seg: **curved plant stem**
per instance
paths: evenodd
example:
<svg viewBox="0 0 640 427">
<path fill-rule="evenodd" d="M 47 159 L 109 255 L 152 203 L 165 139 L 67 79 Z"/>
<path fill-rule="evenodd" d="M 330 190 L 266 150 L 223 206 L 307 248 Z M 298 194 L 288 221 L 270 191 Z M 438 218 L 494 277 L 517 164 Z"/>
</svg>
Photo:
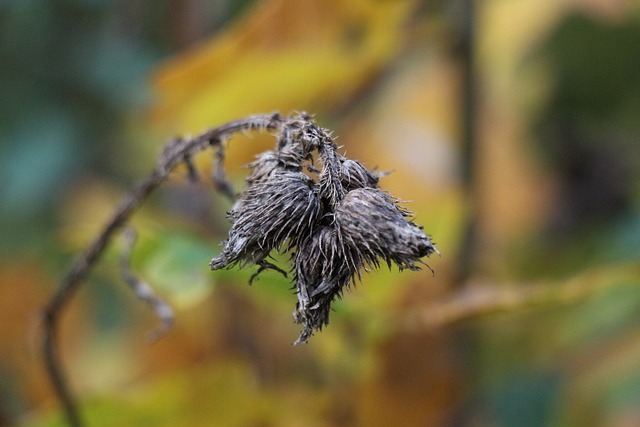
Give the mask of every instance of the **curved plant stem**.
<svg viewBox="0 0 640 427">
<path fill-rule="evenodd" d="M 79 427 L 84 425 L 81 418 L 76 401 L 69 387 L 60 363 L 57 340 L 58 324 L 63 311 L 100 257 L 116 233 L 121 230 L 138 207 L 146 200 L 149 195 L 167 179 L 172 171 L 181 163 L 188 162 L 190 157 L 213 146 L 219 145 L 221 141 L 239 131 L 277 129 L 284 120 L 278 114 L 252 116 L 225 124 L 189 139 L 174 139 L 166 145 L 156 167 L 150 175 L 142 181 L 126 196 L 102 230 L 93 241 L 74 261 L 44 310 L 44 327 L 43 350 L 44 363 L 56 394 L 60 400 L 70 426 Z"/>
</svg>

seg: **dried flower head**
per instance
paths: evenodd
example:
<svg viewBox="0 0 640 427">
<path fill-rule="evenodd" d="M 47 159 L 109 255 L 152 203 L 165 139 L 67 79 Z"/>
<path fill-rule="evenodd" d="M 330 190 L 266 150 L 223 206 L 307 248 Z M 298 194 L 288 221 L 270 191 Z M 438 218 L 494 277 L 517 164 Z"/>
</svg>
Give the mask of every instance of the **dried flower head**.
<svg viewBox="0 0 640 427">
<path fill-rule="evenodd" d="M 382 174 L 367 169 L 360 163 L 339 154 L 329 132 L 316 126 L 307 114 L 303 113 L 280 122 L 275 150 L 262 153 L 249 167 L 253 170 L 247 179 L 247 186 L 229 214 L 232 225 L 222 253 L 211 261 L 211 269 L 217 269 L 252 263 L 260 266 L 257 274 L 269 267 L 286 274 L 283 270 L 265 260 L 272 251 L 292 251 L 292 265 L 294 286 L 298 299 L 294 313 L 294 322 L 302 324 L 303 329 L 296 343 L 306 342 L 313 333 L 329 323 L 330 304 L 359 278 L 364 267 L 378 268 L 382 259 L 390 268 L 393 262 L 401 269 L 418 270 L 423 258 L 437 251 L 430 239 L 419 226 L 409 220 L 410 213 L 399 205 L 396 199 L 378 188 L 378 181 Z M 319 172 L 313 165 L 312 156 L 315 151 L 322 166 Z"/>
</svg>

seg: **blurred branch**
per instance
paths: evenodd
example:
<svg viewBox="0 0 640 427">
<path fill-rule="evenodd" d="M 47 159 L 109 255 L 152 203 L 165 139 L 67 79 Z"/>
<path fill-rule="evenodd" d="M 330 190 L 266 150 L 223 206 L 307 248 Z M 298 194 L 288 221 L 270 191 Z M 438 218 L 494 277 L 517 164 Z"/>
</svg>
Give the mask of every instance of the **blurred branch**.
<svg viewBox="0 0 640 427">
<path fill-rule="evenodd" d="M 464 228 L 463 239 L 459 256 L 456 287 L 466 282 L 474 267 L 478 233 L 477 211 L 479 202 L 477 198 L 476 154 L 477 136 L 477 100 L 475 58 L 475 21 L 476 9 L 475 0 L 460 0 L 455 3 L 457 22 L 457 41 L 455 52 L 461 68 L 461 97 L 460 101 L 462 185 L 468 204 L 467 222 Z"/>
<path fill-rule="evenodd" d="M 522 285 L 515 285 L 507 287 L 483 283 L 472 284 L 442 300 L 432 303 L 412 315 L 412 324 L 418 317 L 418 323 L 428 328 L 439 328 L 493 314 L 514 312 L 519 310 L 546 305 L 562 305 L 571 304 L 592 296 L 607 289 L 613 288 L 633 281 L 637 282 L 640 275 L 640 263 L 635 262 L 628 264 L 603 267 L 590 270 L 564 281 L 553 283 Z"/>
<path fill-rule="evenodd" d="M 124 246 L 120 258 L 120 268 L 123 279 L 132 289 L 138 298 L 147 303 L 153 310 L 160 323 L 155 329 L 149 332 L 148 336 L 151 341 L 155 341 L 163 336 L 171 329 L 173 322 L 173 311 L 170 305 L 156 295 L 152 287 L 137 277 L 131 269 L 131 256 L 137 235 L 134 229 L 127 227 L 124 232 Z"/>
<path fill-rule="evenodd" d="M 62 403 L 69 424 L 74 427 L 83 426 L 78 410 L 76 401 L 68 386 L 66 379 L 62 371 L 58 352 L 57 337 L 58 323 L 62 312 L 96 263 L 115 234 L 121 230 L 138 207 L 146 200 L 149 195 L 167 179 L 172 171 L 180 164 L 189 162 L 190 157 L 213 146 L 219 145 L 222 140 L 237 132 L 251 130 L 276 129 L 283 120 L 278 114 L 253 116 L 231 122 L 188 139 L 174 139 L 166 145 L 155 168 L 149 176 L 138 184 L 123 201 L 95 239 L 74 261 L 44 311 L 44 328 L 43 351 L 44 362 L 55 392 Z"/>
<path fill-rule="evenodd" d="M 224 173 L 224 160 L 225 158 L 224 147 L 222 143 L 218 143 L 216 147 L 215 154 L 212 166 L 212 179 L 217 190 L 229 199 L 232 203 L 235 202 L 236 195 L 231 184 L 227 179 Z"/>
</svg>

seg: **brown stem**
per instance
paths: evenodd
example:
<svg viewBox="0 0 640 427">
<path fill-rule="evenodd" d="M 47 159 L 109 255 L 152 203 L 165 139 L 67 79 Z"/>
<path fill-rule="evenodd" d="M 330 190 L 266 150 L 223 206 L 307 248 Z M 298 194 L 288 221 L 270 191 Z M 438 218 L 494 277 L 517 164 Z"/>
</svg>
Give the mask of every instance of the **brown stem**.
<svg viewBox="0 0 640 427">
<path fill-rule="evenodd" d="M 116 232 L 124 226 L 134 212 L 147 198 L 150 194 L 166 180 L 173 169 L 196 153 L 203 151 L 236 132 L 248 130 L 266 130 L 279 128 L 283 119 L 278 114 L 252 116 L 228 123 L 187 140 L 177 139 L 171 141 L 166 145 L 155 169 L 149 176 L 137 185 L 121 203 L 113 215 L 95 239 L 74 261 L 44 310 L 44 328 L 43 351 L 44 362 L 55 393 L 60 400 L 70 426 L 79 427 L 83 425 L 74 396 L 70 390 L 60 365 L 57 343 L 57 327 L 61 312 L 69 302 L 94 265 L 99 259 Z"/>
<path fill-rule="evenodd" d="M 156 294 L 151 286 L 137 276 L 133 271 L 131 265 L 131 257 L 137 238 L 137 234 L 133 228 L 128 226 L 124 231 L 124 245 L 120 257 L 120 269 L 122 278 L 130 287 L 137 297 L 150 306 L 161 323 L 148 333 L 148 338 L 152 341 L 156 341 L 169 332 L 173 324 L 173 311 L 171 306 Z"/>
</svg>

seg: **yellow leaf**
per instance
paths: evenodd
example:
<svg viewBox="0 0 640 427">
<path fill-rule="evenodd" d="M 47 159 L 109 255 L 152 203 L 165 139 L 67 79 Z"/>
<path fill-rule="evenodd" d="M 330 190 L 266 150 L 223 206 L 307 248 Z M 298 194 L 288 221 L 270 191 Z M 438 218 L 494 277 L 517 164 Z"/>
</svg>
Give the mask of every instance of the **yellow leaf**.
<svg viewBox="0 0 640 427">
<path fill-rule="evenodd" d="M 151 122 L 165 132 L 198 132 L 209 126 L 252 113 L 278 110 L 287 113 L 293 110 L 323 111 L 344 102 L 365 86 L 397 52 L 402 36 L 402 26 L 411 13 L 413 2 L 406 0 L 396 1 L 356 0 L 350 1 L 328 0 L 269 0 L 259 4 L 235 24 L 192 50 L 171 59 L 158 69 L 152 78 L 157 100 L 151 113 Z"/>
</svg>

